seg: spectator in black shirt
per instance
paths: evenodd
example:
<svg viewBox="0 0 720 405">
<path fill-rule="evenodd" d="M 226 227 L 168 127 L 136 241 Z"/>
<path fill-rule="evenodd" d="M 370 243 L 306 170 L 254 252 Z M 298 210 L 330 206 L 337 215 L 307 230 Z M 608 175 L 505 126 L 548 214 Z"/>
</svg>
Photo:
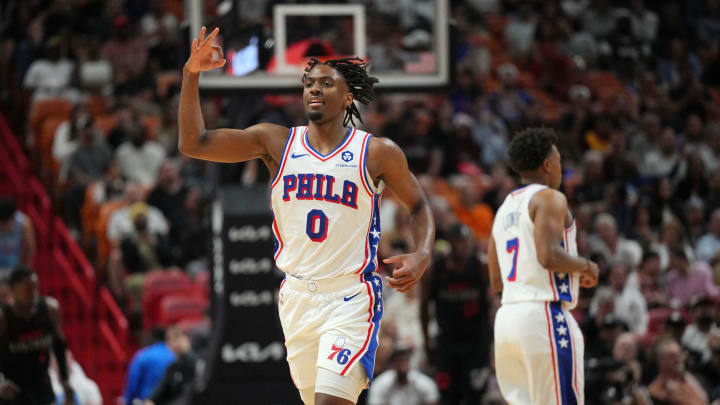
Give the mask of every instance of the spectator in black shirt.
<svg viewBox="0 0 720 405">
<path fill-rule="evenodd" d="M 188 214 L 185 203 L 189 191 L 180 175 L 180 169 L 176 161 L 171 159 L 168 159 L 163 162 L 158 171 L 158 181 L 156 186 L 150 193 L 147 199 L 148 204 L 157 208 L 162 212 L 170 225 L 169 235 L 174 245 L 179 245 L 183 238 L 188 226 Z"/>
<path fill-rule="evenodd" d="M 716 329 L 708 336 L 708 345 L 711 352 L 711 358 L 707 361 L 703 363 L 695 370 L 696 374 L 701 380 L 707 392 L 711 404 L 716 405 L 720 402 L 720 329 Z"/>
<path fill-rule="evenodd" d="M 145 401 L 145 405 L 168 405 L 177 404 L 186 397 L 191 390 L 195 381 L 199 367 L 199 359 L 192 353 L 190 341 L 186 333 L 178 327 L 170 327 L 166 333 L 166 338 L 169 348 L 176 356 L 176 360 L 167 369 L 163 378 L 151 395 L 149 399 Z"/>
<path fill-rule="evenodd" d="M 438 371 L 437 379 L 443 404 L 478 403 L 480 393 L 475 391 L 473 381 L 488 365 L 489 341 L 489 329 L 487 294 L 488 285 L 482 265 L 477 256 L 476 246 L 470 229 L 462 224 L 456 223 L 447 231 L 447 237 L 452 247 L 451 253 L 446 257 L 440 258 L 429 270 L 423 279 L 421 311 L 421 321 L 429 358 L 435 357 Z M 439 334 L 435 343 L 428 335 L 429 309 L 432 303 L 435 308 L 435 318 L 439 327 Z"/>
</svg>

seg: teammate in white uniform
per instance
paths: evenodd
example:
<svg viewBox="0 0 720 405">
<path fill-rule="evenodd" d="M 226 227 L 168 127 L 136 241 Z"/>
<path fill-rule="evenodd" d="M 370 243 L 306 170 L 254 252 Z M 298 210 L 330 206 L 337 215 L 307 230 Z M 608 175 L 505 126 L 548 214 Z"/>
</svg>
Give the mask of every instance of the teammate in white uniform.
<svg viewBox="0 0 720 405">
<path fill-rule="evenodd" d="M 179 150 L 194 158 L 223 162 L 239 162 L 261 157 L 273 176 L 271 198 L 276 264 L 286 275 L 279 292 L 280 318 L 285 336 L 291 375 L 305 405 L 353 405 L 372 377 L 382 310 L 382 279 L 373 272 L 377 267 L 377 247 L 380 236 L 379 203 L 384 188 L 390 189 L 398 201 L 411 215 L 416 251 L 384 260 L 396 266 L 391 277 L 385 277 L 389 286 L 405 293 L 418 282 L 429 262 L 434 238 L 434 226 L 430 208 L 419 184 L 409 170 L 402 150 L 390 140 L 377 137 L 347 125 L 360 116 L 353 100 L 366 104 L 373 100 L 373 86 L 378 80 L 367 75 L 367 64 L 356 58 L 321 62 L 312 58 L 303 77 L 303 100 L 309 120 L 309 126 L 288 128 L 272 124 L 258 124 L 242 130 L 228 129 L 205 130 L 198 98 L 198 72 L 224 66 L 221 48 L 212 44 L 217 28 L 206 39 L 204 27 L 192 44 L 191 55 L 184 68 L 179 114 Z"/>
<path fill-rule="evenodd" d="M 500 389 L 507 402 L 512 405 L 563 405 L 584 404 L 583 336 L 569 310 L 576 305 L 580 287 L 591 287 L 597 284 L 598 269 L 595 263 L 577 256 L 576 227 L 564 195 L 558 191 L 562 178 L 560 155 L 555 145 L 556 137 L 553 131 L 547 128 L 531 128 L 520 132 L 513 138 L 508 150 L 509 163 L 520 176 L 523 186 L 510 193 L 496 213 L 488 249 L 488 255 L 491 284 L 494 290 L 502 293 L 502 304 L 495 317 L 495 362 Z"/>
</svg>

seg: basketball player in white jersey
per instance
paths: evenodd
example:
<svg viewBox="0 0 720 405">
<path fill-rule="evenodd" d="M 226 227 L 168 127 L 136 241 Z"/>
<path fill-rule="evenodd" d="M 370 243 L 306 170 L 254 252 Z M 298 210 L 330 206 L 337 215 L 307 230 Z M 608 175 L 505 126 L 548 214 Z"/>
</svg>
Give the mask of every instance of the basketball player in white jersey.
<svg viewBox="0 0 720 405">
<path fill-rule="evenodd" d="M 217 27 L 206 39 L 204 27 L 192 44 L 191 55 L 184 68 L 179 114 L 179 148 L 182 153 L 195 158 L 220 162 L 238 162 L 261 158 L 272 174 L 271 196 L 276 265 L 287 274 L 280 288 L 279 303 L 280 318 L 285 336 L 291 375 L 305 405 L 353 405 L 372 377 L 382 310 L 382 280 L 373 272 L 377 267 L 377 248 L 380 235 L 379 202 L 384 188 L 390 189 L 400 203 L 411 215 L 416 251 L 385 259 L 396 267 L 386 283 L 403 293 L 418 282 L 429 262 L 434 238 L 434 225 L 429 205 L 417 180 L 410 172 L 403 152 L 395 143 L 346 125 L 359 115 L 354 99 L 366 104 L 373 100 L 373 86 L 378 80 L 367 75 L 367 64 L 356 58 L 322 62 L 311 60 L 302 79 L 304 104 L 309 120 L 308 126 L 290 128 L 264 123 L 244 129 L 205 129 L 198 98 L 198 76 L 200 72 L 223 66 L 222 49 L 211 44 L 218 33 Z"/>
<path fill-rule="evenodd" d="M 560 155 L 555 145 L 556 137 L 550 128 L 529 128 L 517 133 L 508 147 L 508 160 L 510 165 L 521 177 L 522 186 L 508 195 L 496 214 L 488 249 L 488 255 L 491 284 L 494 290 L 502 293 L 502 301 L 495 318 L 495 356 L 497 375 L 501 391 L 507 402 L 512 405 L 563 405 L 584 404 L 583 335 L 569 311 L 576 305 L 580 287 L 591 287 L 597 284 L 598 269 L 595 263 L 577 256 L 576 228 L 565 197 L 558 189 L 563 178 Z"/>
</svg>

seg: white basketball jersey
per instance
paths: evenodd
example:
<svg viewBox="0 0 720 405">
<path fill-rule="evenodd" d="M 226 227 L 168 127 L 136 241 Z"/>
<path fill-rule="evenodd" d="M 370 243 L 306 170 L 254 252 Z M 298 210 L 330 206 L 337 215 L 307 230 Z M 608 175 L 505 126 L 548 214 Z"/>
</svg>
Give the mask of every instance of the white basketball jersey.
<svg viewBox="0 0 720 405">
<path fill-rule="evenodd" d="M 503 285 L 502 304 L 530 301 L 564 301 L 565 309 L 573 309 L 577 303 L 579 288 L 579 274 L 554 273 L 544 268 L 538 261 L 534 238 L 534 224 L 530 217 L 528 206 L 533 196 L 547 187 L 539 184 L 531 184 L 511 192 L 498 210 L 493 224 L 492 233 L 496 247 Z M 562 245 L 570 255 L 577 256 L 576 229 L 574 219 L 571 226 L 565 230 Z"/>
<path fill-rule="evenodd" d="M 324 279 L 373 272 L 377 267 L 377 248 L 380 236 L 379 205 L 383 187 L 382 182 L 376 189 L 366 169 L 366 156 L 371 134 L 350 127 L 341 144 L 327 155 L 322 155 L 310 145 L 308 136 L 309 126 L 291 128 L 278 172 L 271 186 L 271 203 L 273 214 L 273 230 L 275 238 L 275 259 L 277 267 L 289 275 L 304 279 Z"/>
</svg>

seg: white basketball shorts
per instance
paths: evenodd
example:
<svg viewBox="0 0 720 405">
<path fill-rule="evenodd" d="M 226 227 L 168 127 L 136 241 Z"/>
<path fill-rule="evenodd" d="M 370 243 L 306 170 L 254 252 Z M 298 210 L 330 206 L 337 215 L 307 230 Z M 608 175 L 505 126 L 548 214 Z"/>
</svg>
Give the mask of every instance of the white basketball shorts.
<svg viewBox="0 0 720 405">
<path fill-rule="evenodd" d="M 376 351 L 378 344 L 378 334 L 383 310 L 382 295 L 382 279 L 376 273 L 316 281 L 298 279 L 288 275 L 282 283 L 279 292 L 279 315 L 284 334 L 290 373 L 295 385 L 301 393 L 314 392 L 308 389 L 315 386 L 318 367 L 329 370 L 342 376 L 349 376 L 354 367 L 361 366 L 368 378 L 362 381 L 364 390 L 372 378 Z M 358 379 L 347 378 L 349 384 Z M 303 394 L 303 401 L 309 402 Z"/>
<path fill-rule="evenodd" d="M 581 331 L 571 314 L 563 308 L 561 302 L 524 302 L 502 305 L 497 312 L 495 320 L 495 361 L 498 380 L 503 397 L 511 405 L 584 405 L 584 374 L 583 363 L 584 343 Z"/>
</svg>

